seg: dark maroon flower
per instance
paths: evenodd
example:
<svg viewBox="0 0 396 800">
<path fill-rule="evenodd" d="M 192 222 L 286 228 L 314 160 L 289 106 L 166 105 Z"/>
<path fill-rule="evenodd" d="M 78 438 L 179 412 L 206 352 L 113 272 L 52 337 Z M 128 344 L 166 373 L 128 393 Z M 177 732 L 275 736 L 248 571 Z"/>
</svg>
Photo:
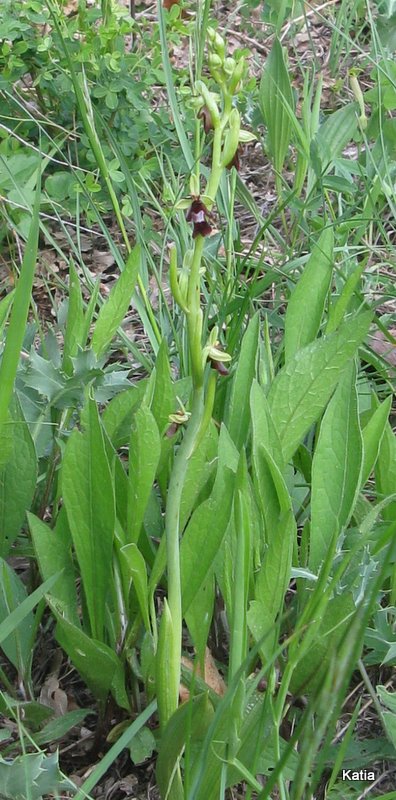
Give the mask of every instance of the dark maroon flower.
<svg viewBox="0 0 396 800">
<path fill-rule="evenodd" d="M 200 110 L 198 114 L 198 119 L 202 119 L 204 129 L 206 135 L 213 129 L 213 124 L 211 115 L 209 110 L 205 104 Z"/>
<path fill-rule="evenodd" d="M 172 422 L 170 426 L 168 428 L 165 433 L 166 437 L 171 438 L 178 432 L 180 426 L 177 422 Z"/>
<path fill-rule="evenodd" d="M 187 221 L 193 223 L 193 238 L 195 238 L 199 235 L 205 237 L 210 235 L 212 231 L 212 227 L 208 221 L 211 217 L 210 213 L 203 202 L 197 197 L 192 202 L 190 207 L 187 212 L 186 217 Z"/>
<path fill-rule="evenodd" d="M 212 369 L 214 369 L 222 376 L 227 376 L 229 375 L 229 371 L 226 366 L 224 362 L 213 359 L 209 359 Z"/>
</svg>

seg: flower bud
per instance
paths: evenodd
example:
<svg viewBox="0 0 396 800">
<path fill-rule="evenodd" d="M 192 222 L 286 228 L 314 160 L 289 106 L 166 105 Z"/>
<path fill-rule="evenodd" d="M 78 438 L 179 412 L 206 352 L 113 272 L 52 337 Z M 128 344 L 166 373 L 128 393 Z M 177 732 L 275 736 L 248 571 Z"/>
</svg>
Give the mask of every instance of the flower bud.
<svg viewBox="0 0 396 800">
<path fill-rule="evenodd" d="M 240 82 L 243 76 L 245 68 L 245 59 L 242 57 L 236 64 L 232 75 L 229 82 L 228 87 L 230 93 L 233 94 L 235 93 Z"/>
<path fill-rule="evenodd" d="M 231 57 L 229 57 L 225 59 L 224 64 L 224 68 L 225 72 L 229 75 L 232 75 L 235 69 L 236 65 L 235 59 Z"/>
<path fill-rule="evenodd" d="M 217 69 L 217 68 L 222 67 L 223 62 L 219 55 L 215 53 L 211 53 L 208 58 L 209 67 Z"/>
<path fill-rule="evenodd" d="M 216 32 L 214 43 L 214 47 L 216 51 L 222 60 L 223 61 L 225 57 L 225 43 L 223 37 L 222 37 Z"/>
</svg>

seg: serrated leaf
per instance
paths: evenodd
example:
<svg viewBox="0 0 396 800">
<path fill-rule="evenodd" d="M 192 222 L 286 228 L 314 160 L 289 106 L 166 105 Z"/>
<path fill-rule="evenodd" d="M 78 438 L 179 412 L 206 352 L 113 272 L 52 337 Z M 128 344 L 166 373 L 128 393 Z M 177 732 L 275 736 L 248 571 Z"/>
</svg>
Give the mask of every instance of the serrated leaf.
<svg viewBox="0 0 396 800">
<path fill-rule="evenodd" d="M 33 349 L 30 355 L 29 365 L 24 380 L 25 385 L 32 387 L 51 402 L 62 393 L 66 383 L 66 379 L 62 372 L 50 361 L 42 357 Z"/>
<path fill-rule="evenodd" d="M 28 753 L 16 757 L 11 761 L 4 761 L 0 756 L 0 782 L 1 790 L 7 800 L 24 800 L 28 797 L 32 800 L 39 800 L 50 792 L 75 790 L 76 786 L 59 772 L 58 753 L 54 753 L 48 756 L 43 753 Z"/>
</svg>

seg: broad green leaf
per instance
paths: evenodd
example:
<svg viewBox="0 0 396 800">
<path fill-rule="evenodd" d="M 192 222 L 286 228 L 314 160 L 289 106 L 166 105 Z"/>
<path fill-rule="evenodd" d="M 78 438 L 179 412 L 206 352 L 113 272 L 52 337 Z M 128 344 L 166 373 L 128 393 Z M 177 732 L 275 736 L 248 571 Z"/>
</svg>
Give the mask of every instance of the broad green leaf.
<svg viewBox="0 0 396 800">
<path fill-rule="evenodd" d="M 136 245 L 129 255 L 123 271 L 112 289 L 108 298 L 99 311 L 92 338 L 92 349 L 99 358 L 108 348 L 118 328 L 122 322 L 129 307 L 138 277 L 141 259 L 141 249 L 139 245 Z"/>
<path fill-rule="evenodd" d="M 233 380 L 225 420 L 228 431 L 238 450 L 246 443 L 250 422 L 249 408 L 246 402 L 241 402 L 241 398 L 248 398 L 250 391 L 251 385 L 256 373 L 256 368 L 259 332 L 259 317 L 257 313 L 250 322 L 244 335 L 237 367 Z"/>
<path fill-rule="evenodd" d="M 299 349 L 307 345 L 315 339 L 319 331 L 332 277 L 334 237 L 333 229 L 329 227 L 323 231 L 317 243 L 313 244 L 311 254 L 307 262 L 288 303 L 285 319 L 285 360 L 287 364 Z"/>
<path fill-rule="evenodd" d="M 251 579 L 251 539 L 252 523 L 250 517 L 250 494 L 245 450 L 242 448 L 235 480 L 233 508 L 234 512 L 235 544 L 235 559 L 232 579 L 233 583 L 232 590 L 232 605 L 229 610 L 230 628 L 229 680 L 237 673 L 245 659 L 247 654 L 247 643 L 248 637 L 246 616 L 249 587 Z"/>
<path fill-rule="evenodd" d="M 145 761 L 152 756 L 153 752 L 156 748 L 156 740 L 151 730 L 145 726 L 136 735 L 129 746 L 130 757 L 133 764 L 138 765 Z"/>
<path fill-rule="evenodd" d="M 316 573 L 325 558 L 331 542 L 349 522 L 360 489 L 363 452 L 362 451 L 362 437 L 359 423 L 356 384 L 356 370 L 353 364 L 345 372 L 326 410 L 321 425 L 312 465 L 311 518 L 309 568 Z"/>
<path fill-rule="evenodd" d="M 185 616 L 187 625 L 193 642 L 196 655 L 198 662 L 202 664 L 204 662 L 205 650 L 212 621 L 215 597 L 215 582 L 212 570 L 209 574 L 192 601 Z"/>
<path fill-rule="evenodd" d="M 54 531 L 34 514 L 28 513 L 29 526 L 41 574 L 44 580 L 58 572 L 62 573 L 52 588 L 53 596 L 63 602 L 67 611 L 68 619 L 78 625 L 77 602 L 75 580 L 75 573 L 71 549 L 71 540 L 64 507 L 62 508 L 58 517 Z"/>
<path fill-rule="evenodd" d="M 147 379 L 143 379 L 134 386 L 116 395 L 105 408 L 102 419 L 104 427 L 109 438 L 116 449 L 125 445 L 129 442 L 132 420 L 144 397 L 148 383 Z"/>
<path fill-rule="evenodd" d="M 126 571 L 130 576 L 129 581 L 134 585 L 146 631 L 150 632 L 150 625 L 148 601 L 148 586 L 146 565 L 143 556 L 134 543 L 130 543 L 121 548 L 120 553 L 121 558 L 123 558 Z"/>
<path fill-rule="evenodd" d="M 83 434 L 74 429 L 66 446 L 62 469 L 62 491 L 70 529 L 79 565 L 93 638 L 102 640 L 104 633 L 105 604 L 112 581 L 112 558 L 115 521 L 115 504 L 111 473 L 107 458 L 104 439 L 96 404 L 90 399 L 85 415 L 87 427 Z"/>
<path fill-rule="evenodd" d="M 11 408 L 11 414 L 9 418 L 9 425 L 13 432 L 10 455 L 7 463 L 0 471 L 0 556 L 6 556 L 20 531 L 25 519 L 25 513 L 30 507 L 36 487 L 37 473 L 37 459 L 34 445 L 26 422 L 19 406 L 15 402 Z"/>
<path fill-rule="evenodd" d="M 127 508 L 127 541 L 137 543 L 139 539 L 145 512 L 154 481 L 159 461 L 161 450 L 161 443 L 158 428 L 154 416 L 146 405 L 142 404 L 135 414 L 132 426 L 129 449 L 128 501 Z"/>
<path fill-rule="evenodd" d="M 385 498 L 390 495 L 395 491 L 396 483 L 396 438 L 391 426 L 388 422 L 385 427 L 380 447 L 375 469 L 375 480 L 378 499 Z M 383 510 L 383 518 L 390 521 L 396 520 L 396 502 L 393 502 Z"/>
<path fill-rule="evenodd" d="M 101 701 L 105 701 L 110 691 L 119 705 L 124 708 L 129 710 L 129 704 L 125 689 L 123 664 L 114 651 L 105 644 L 88 636 L 82 630 L 66 619 L 64 605 L 49 596 L 48 603 L 57 621 L 56 637 L 60 645 L 65 651 L 93 694 Z"/>
<path fill-rule="evenodd" d="M 180 529 L 182 532 L 196 504 L 203 492 L 208 490 L 215 473 L 217 463 L 218 435 L 215 425 L 211 424 L 208 428 L 199 446 L 194 452 L 188 462 L 187 469 L 183 485 L 180 507 Z"/>
<path fill-rule="evenodd" d="M 37 745 L 42 745 L 54 742 L 61 739 L 74 727 L 82 722 L 86 716 L 90 713 L 90 709 L 83 709 L 79 708 L 72 711 L 68 712 L 63 716 L 50 720 L 39 732 L 34 735 L 34 740 Z"/>
<path fill-rule="evenodd" d="M 250 393 L 250 406 L 252 423 L 253 443 L 253 449 L 257 449 L 261 444 L 271 454 L 275 462 L 282 472 L 284 467 L 283 462 L 281 445 L 278 433 L 275 428 L 271 415 L 266 394 L 258 382 L 254 379 Z"/>
<path fill-rule="evenodd" d="M 376 463 L 385 429 L 392 405 L 392 396 L 389 396 L 386 400 L 377 407 L 364 428 L 362 432 L 363 438 L 363 451 L 364 455 L 361 482 L 361 486 L 364 487 Z"/>
<path fill-rule="evenodd" d="M 18 672 L 22 679 L 29 679 L 34 633 L 34 616 L 31 610 L 20 623 L 0 645 L 6 656 Z M 25 586 L 12 569 L 4 560 L 0 558 L 0 623 L 4 623 L 12 612 L 20 606 L 27 596 Z"/>
<path fill-rule="evenodd" d="M 313 141 L 321 162 L 321 171 L 325 172 L 329 167 L 336 157 L 340 155 L 342 151 L 355 134 L 358 128 L 358 107 L 356 103 L 352 103 L 330 114 L 321 125 Z"/>
<path fill-rule="evenodd" d="M 276 171 L 281 173 L 288 149 L 292 131 L 292 126 L 289 114 L 285 106 L 286 103 L 292 110 L 294 106 L 294 97 L 289 75 L 282 47 L 277 37 L 266 60 L 265 66 L 260 83 L 259 100 L 267 130 L 269 151 Z"/>
<path fill-rule="evenodd" d="M 347 364 L 353 357 L 358 347 L 363 341 L 368 331 L 372 315 L 370 311 L 353 317 L 341 325 L 339 330 L 329 336 L 324 336 L 299 351 L 277 375 L 270 389 L 268 400 L 273 421 L 280 438 L 285 462 L 291 458 L 313 423 L 317 420 L 330 398 Z"/>
<path fill-rule="evenodd" d="M 5 346 L 0 365 L 0 469 L 4 466 L 10 454 L 9 447 L 5 446 L 8 436 L 4 429 L 8 424 L 8 417 L 15 379 L 21 353 L 30 303 L 37 255 L 39 228 L 39 214 L 41 198 L 40 180 L 37 181 L 33 213 L 19 278 L 15 292 L 7 333 Z"/>
<path fill-rule="evenodd" d="M 284 467 L 281 445 L 271 417 L 267 399 L 263 390 L 255 380 L 250 393 L 250 402 L 253 434 L 252 451 L 252 475 L 257 501 L 265 524 L 264 539 L 269 542 L 271 534 L 271 526 L 277 521 L 280 511 L 279 498 L 275 487 L 269 460 L 266 456 L 267 452 L 281 473 Z"/>
<path fill-rule="evenodd" d="M 270 453 L 261 443 L 256 454 L 257 462 L 265 467 L 264 474 L 269 487 L 261 487 L 267 499 L 272 495 L 269 510 L 265 510 L 268 546 L 262 557 L 262 566 L 255 576 L 254 600 L 250 604 L 247 619 L 249 627 L 256 641 L 265 636 L 261 651 L 269 658 L 275 646 L 277 629 L 276 622 L 282 612 L 285 594 L 290 581 L 293 547 L 295 543 L 297 531 L 290 496 L 281 473 Z M 262 480 L 258 484 L 262 486 Z"/>
<path fill-rule="evenodd" d="M 85 343 L 82 338 L 84 330 L 84 313 L 82 296 L 79 277 L 76 269 L 71 259 L 69 267 L 69 292 L 68 309 L 65 334 L 64 337 L 63 360 L 63 370 L 68 375 L 72 375 L 73 369 L 71 358 L 76 356 L 78 351 L 78 346 L 83 347 Z"/>
<path fill-rule="evenodd" d="M 181 544 L 180 555 L 183 613 L 187 612 L 192 601 L 212 569 L 215 557 L 226 531 L 230 519 L 232 503 L 234 476 L 230 469 L 224 468 L 218 471 L 213 490 L 209 498 L 196 508 L 186 529 Z"/>
<path fill-rule="evenodd" d="M 164 338 L 158 351 L 155 366 L 155 380 L 154 391 L 151 406 L 151 410 L 157 423 L 161 436 L 169 425 L 169 415 L 177 412 L 177 405 L 175 388 L 172 379 L 171 375 L 167 345 Z"/>
</svg>

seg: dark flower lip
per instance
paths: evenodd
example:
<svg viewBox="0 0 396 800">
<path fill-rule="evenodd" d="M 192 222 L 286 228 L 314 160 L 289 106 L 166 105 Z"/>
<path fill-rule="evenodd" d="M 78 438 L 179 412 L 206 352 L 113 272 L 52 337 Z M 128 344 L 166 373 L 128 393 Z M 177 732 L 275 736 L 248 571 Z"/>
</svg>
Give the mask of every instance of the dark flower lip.
<svg viewBox="0 0 396 800">
<path fill-rule="evenodd" d="M 204 105 L 200 110 L 197 116 L 199 120 L 202 119 L 205 134 L 208 134 L 213 128 L 212 118 L 209 109 Z"/>
<path fill-rule="evenodd" d="M 210 359 L 211 367 L 217 371 L 221 376 L 227 376 L 230 374 L 224 363 L 224 362 L 213 359 Z"/>
<path fill-rule="evenodd" d="M 180 426 L 175 422 L 172 422 L 170 426 L 168 428 L 165 433 L 166 437 L 171 438 L 178 432 Z"/>
<path fill-rule="evenodd" d="M 191 205 L 186 214 L 186 220 L 193 223 L 193 239 L 200 235 L 204 237 L 209 236 L 212 232 L 212 227 L 209 222 L 210 213 L 200 198 L 196 198 L 192 201 Z"/>
</svg>

